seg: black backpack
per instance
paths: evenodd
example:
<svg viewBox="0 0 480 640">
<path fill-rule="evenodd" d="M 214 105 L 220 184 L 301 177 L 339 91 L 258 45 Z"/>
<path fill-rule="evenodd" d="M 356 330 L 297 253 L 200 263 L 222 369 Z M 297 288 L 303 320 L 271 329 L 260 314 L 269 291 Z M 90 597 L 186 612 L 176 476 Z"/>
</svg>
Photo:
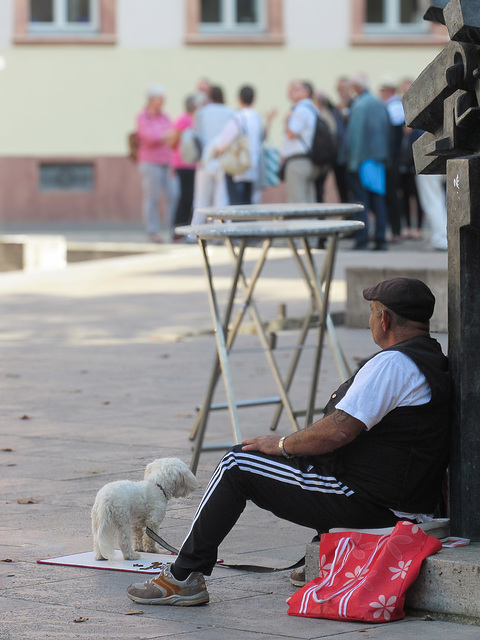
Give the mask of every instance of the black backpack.
<svg viewBox="0 0 480 640">
<path fill-rule="evenodd" d="M 312 142 L 312 146 L 309 150 L 308 156 L 310 157 L 314 165 L 319 166 L 335 164 L 337 151 L 337 147 L 335 138 L 325 120 L 315 111 L 316 121 L 314 133 Z M 306 142 L 301 138 L 305 145 L 307 146 Z"/>
</svg>

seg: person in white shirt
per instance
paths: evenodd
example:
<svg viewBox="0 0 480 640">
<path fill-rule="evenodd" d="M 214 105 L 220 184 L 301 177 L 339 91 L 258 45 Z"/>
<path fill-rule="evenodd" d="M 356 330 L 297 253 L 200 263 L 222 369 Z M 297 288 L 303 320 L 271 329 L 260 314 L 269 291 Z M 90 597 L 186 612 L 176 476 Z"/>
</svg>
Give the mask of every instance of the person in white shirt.
<svg viewBox="0 0 480 640">
<path fill-rule="evenodd" d="M 244 173 L 233 176 L 226 175 L 227 186 L 230 204 L 235 205 L 251 204 L 254 185 L 258 179 L 259 171 L 259 164 L 264 131 L 261 116 L 252 106 L 255 97 L 254 90 L 251 86 L 241 86 L 239 93 L 239 102 L 240 108 L 227 122 L 223 128 L 217 140 L 216 147 L 216 154 L 219 155 L 239 137 L 243 135 L 248 136 L 251 165 Z"/>
<path fill-rule="evenodd" d="M 214 85 L 211 89 L 211 101 L 196 111 L 195 117 L 196 127 L 202 146 L 202 157 L 195 174 L 193 213 L 191 225 L 204 224 L 207 218 L 196 210 L 200 208 L 211 206 L 221 207 L 228 205 L 228 197 L 224 172 L 216 158 L 212 157 L 212 148 L 223 127 L 233 114 L 233 109 L 224 104 L 222 88 Z"/>
<path fill-rule="evenodd" d="M 286 198 L 289 203 L 307 202 L 312 203 L 316 202 L 315 182 L 319 176 L 320 168 L 314 165 L 309 156 L 312 146 L 317 117 L 319 113 L 312 99 L 314 89 L 310 83 L 303 81 L 296 80 L 290 83 L 288 90 L 288 95 L 294 105 L 287 118 L 284 138 L 282 146 L 282 155 L 285 167 Z"/>
</svg>

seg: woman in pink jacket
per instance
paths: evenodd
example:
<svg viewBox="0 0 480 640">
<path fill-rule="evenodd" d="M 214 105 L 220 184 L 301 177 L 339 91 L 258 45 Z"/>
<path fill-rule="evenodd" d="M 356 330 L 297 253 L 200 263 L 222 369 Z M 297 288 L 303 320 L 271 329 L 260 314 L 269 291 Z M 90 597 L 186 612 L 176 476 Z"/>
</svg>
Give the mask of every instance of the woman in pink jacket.
<svg viewBox="0 0 480 640">
<path fill-rule="evenodd" d="M 172 151 L 170 144 L 172 132 L 172 122 L 162 110 L 165 98 L 165 93 L 163 87 L 153 86 L 148 89 L 146 108 L 137 116 L 137 133 L 139 140 L 138 159 L 143 189 L 143 203 L 142 208 L 144 223 L 148 234 L 153 242 L 162 242 L 161 232 L 167 230 L 170 238 L 172 233 L 177 196 L 177 190 L 171 174 L 171 166 Z M 160 219 L 159 212 L 159 202 L 161 194 L 165 194 L 167 212 Z"/>
</svg>

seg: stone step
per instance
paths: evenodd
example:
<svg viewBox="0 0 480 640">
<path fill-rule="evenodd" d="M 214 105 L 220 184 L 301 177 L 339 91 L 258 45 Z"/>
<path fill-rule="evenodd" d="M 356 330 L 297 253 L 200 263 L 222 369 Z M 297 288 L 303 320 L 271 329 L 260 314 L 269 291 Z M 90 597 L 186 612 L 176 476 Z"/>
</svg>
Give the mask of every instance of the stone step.
<svg viewBox="0 0 480 640">
<path fill-rule="evenodd" d="M 68 241 L 67 246 L 67 259 L 68 263 L 123 257 L 147 253 L 163 253 L 172 249 L 175 245 L 168 244 L 128 242 L 76 241 Z"/>
<path fill-rule="evenodd" d="M 67 263 L 67 244 L 65 238 L 59 235 L 0 235 L 0 272 L 23 270 L 27 271 L 59 269 L 65 267 Z"/>
<path fill-rule="evenodd" d="M 444 548 L 438 553 L 425 559 L 423 563 L 419 576 L 408 592 L 406 600 L 406 607 L 413 612 L 429 613 L 434 617 L 438 617 L 480 625 L 480 542 L 453 548 Z M 319 554 L 319 542 L 307 544 L 306 553 L 306 578 L 308 582 L 318 576 Z"/>
</svg>

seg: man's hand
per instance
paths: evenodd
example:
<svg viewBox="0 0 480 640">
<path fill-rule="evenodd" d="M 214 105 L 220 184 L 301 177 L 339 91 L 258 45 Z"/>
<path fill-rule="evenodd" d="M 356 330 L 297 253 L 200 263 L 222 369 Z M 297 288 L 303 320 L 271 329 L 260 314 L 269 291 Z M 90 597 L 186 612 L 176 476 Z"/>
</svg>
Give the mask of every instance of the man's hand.
<svg viewBox="0 0 480 640">
<path fill-rule="evenodd" d="M 289 434 L 284 442 L 285 449 L 288 454 L 297 456 L 320 455 L 333 451 L 348 444 L 361 434 L 366 427 L 364 423 L 341 410 L 337 409 L 332 413 L 324 417 L 312 425 L 293 433 Z M 274 435 L 267 435 L 245 440 L 242 443 L 244 451 L 259 451 L 271 455 L 282 456 L 278 445 L 281 437 Z"/>
<path fill-rule="evenodd" d="M 279 446 L 280 437 L 275 435 L 266 435 L 244 440 L 242 443 L 244 451 L 259 451 L 267 454 L 280 456 L 281 454 Z"/>
</svg>

